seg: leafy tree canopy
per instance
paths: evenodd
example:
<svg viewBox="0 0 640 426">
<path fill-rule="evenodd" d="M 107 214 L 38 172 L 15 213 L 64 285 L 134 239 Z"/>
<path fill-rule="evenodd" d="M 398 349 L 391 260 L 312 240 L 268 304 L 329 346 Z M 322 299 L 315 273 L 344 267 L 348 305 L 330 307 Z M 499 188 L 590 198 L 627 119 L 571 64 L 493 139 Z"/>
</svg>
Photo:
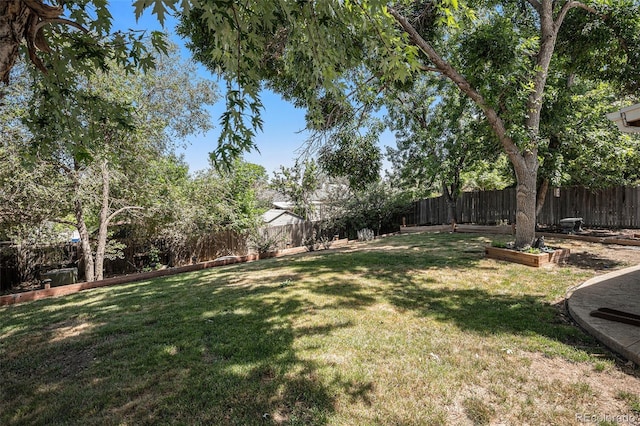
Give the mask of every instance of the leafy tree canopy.
<svg viewBox="0 0 640 426">
<path fill-rule="evenodd" d="M 604 78 L 635 80 L 640 73 L 640 61 L 634 61 L 633 51 L 637 52 L 640 6 L 635 2 L 594 2 L 535 0 L 516 2 L 400 1 L 392 5 L 379 0 L 365 2 L 334 0 L 319 2 L 281 1 L 252 1 L 240 3 L 211 0 L 136 0 L 137 13 L 150 6 L 161 20 L 166 10 L 182 6 L 183 15 L 182 33 L 188 35 L 197 58 L 222 75 L 227 85 L 227 109 L 222 118 L 222 138 L 216 154 L 223 159 L 253 147 L 252 135 L 261 128 L 259 91 L 264 81 L 269 81 L 277 91 L 316 112 L 323 98 L 331 105 L 370 99 L 385 88 L 405 84 L 415 73 L 434 72 L 452 81 L 482 112 L 513 166 L 516 175 L 518 196 L 516 245 L 523 246 L 531 242 L 534 235 L 538 150 L 545 137 L 540 132 L 542 110 L 547 100 L 545 94 L 556 47 L 564 47 L 561 42 L 564 27 L 583 33 L 591 46 L 583 51 L 561 49 L 568 57 L 581 56 L 576 62 L 576 73 L 593 73 L 598 68 L 614 65 L 626 71 L 603 73 Z M 453 40 L 464 47 L 460 50 L 447 50 Z M 607 60 L 597 65 L 584 57 Z M 331 107 L 331 111 L 352 109 Z M 329 124 L 340 121 L 324 120 Z"/>
<path fill-rule="evenodd" d="M 112 32 L 113 16 L 110 14 L 108 0 L 5 0 L 0 3 L 0 81 L 8 83 L 10 79 L 10 72 L 20 56 L 27 59 L 45 75 L 60 82 L 73 77 L 67 74 L 69 69 L 74 69 L 73 76 L 80 74 L 86 77 L 98 70 L 106 71 L 114 62 L 118 67 L 131 71 L 138 69 L 149 69 L 154 66 L 153 55 L 145 44 L 145 39 L 150 38 L 154 49 L 164 52 L 167 42 L 161 32 Z M 154 10 L 160 19 L 163 15 L 157 6 Z M 137 1 L 138 9 L 144 2 Z"/>
</svg>

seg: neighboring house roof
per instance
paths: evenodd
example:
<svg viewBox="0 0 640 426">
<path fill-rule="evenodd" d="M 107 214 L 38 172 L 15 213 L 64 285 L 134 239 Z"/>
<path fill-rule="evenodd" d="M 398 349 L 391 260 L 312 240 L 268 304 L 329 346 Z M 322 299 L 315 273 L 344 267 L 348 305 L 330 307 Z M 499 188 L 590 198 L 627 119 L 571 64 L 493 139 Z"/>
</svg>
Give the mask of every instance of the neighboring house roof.
<svg viewBox="0 0 640 426">
<path fill-rule="evenodd" d="M 636 104 L 607 114 L 607 118 L 614 122 L 618 127 L 621 132 L 628 133 L 636 133 L 640 132 L 640 104 Z"/>
<path fill-rule="evenodd" d="M 271 209 L 263 214 L 263 218 L 264 222 L 270 225 L 275 226 L 304 222 L 304 219 L 300 216 L 293 213 L 289 211 L 280 209 Z"/>
<path fill-rule="evenodd" d="M 291 209 L 295 207 L 294 203 L 290 201 L 274 201 L 272 204 L 276 209 L 287 210 Z"/>
<path fill-rule="evenodd" d="M 307 220 L 316 221 L 326 219 L 331 215 L 335 213 L 329 207 L 331 200 L 336 198 L 336 193 L 345 194 L 348 190 L 348 186 L 341 184 L 323 184 L 322 187 L 315 191 L 309 196 L 311 204 L 313 208 Z M 271 206 L 277 210 L 285 210 L 292 211 L 296 207 L 295 203 L 283 194 L 274 191 L 270 194 Z"/>
</svg>

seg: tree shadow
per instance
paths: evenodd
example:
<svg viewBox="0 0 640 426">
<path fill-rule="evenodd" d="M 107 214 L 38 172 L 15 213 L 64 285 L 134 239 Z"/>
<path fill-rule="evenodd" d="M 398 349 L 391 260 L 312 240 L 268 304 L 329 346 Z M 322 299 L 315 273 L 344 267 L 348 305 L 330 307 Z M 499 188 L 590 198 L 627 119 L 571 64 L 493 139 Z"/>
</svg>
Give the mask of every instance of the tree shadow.
<svg viewBox="0 0 640 426">
<path fill-rule="evenodd" d="M 625 265 L 625 263 L 609 258 L 601 256 L 585 251 L 581 252 L 572 252 L 565 264 L 567 266 L 571 266 L 583 269 L 597 271 L 608 270 L 620 267 Z"/>
<path fill-rule="evenodd" d="M 294 327 L 293 320 L 307 308 L 304 300 L 292 294 L 284 296 L 278 286 L 249 287 L 217 286 L 188 286 L 182 290 L 162 291 L 176 281 L 167 279 L 125 287 L 102 298 L 99 291 L 92 293 L 87 305 L 80 303 L 85 294 L 62 299 L 52 299 L 10 309 L 4 327 L 0 327 L 0 352 L 4 372 L 0 380 L 3 397 L 0 403 L 0 424 L 31 424 L 49 421 L 64 423 L 99 423 L 105 419 L 115 423 L 153 424 L 166 422 L 189 424 L 266 424 L 273 423 L 324 424 L 334 410 L 336 387 L 356 398 L 366 399 L 373 384 L 329 381 L 320 376 L 317 362 L 299 357 L 293 344 L 296 337 L 318 334 L 329 334 L 349 323 L 326 324 L 310 327 Z M 17 324 L 29 324 L 30 330 L 9 331 Z"/>
<path fill-rule="evenodd" d="M 117 291 L 105 289 L 5 308 L 0 326 L 0 357 L 4 374 L 0 375 L 0 424 L 66 423 L 100 423 L 106 419 L 114 423 L 153 424 L 159 423 L 248 424 L 282 423 L 327 424 L 334 413 L 338 395 L 345 395 L 350 401 L 371 404 L 376 382 L 359 382 L 323 376 L 324 365 L 302 356 L 295 344 L 298 337 L 325 336 L 353 325 L 348 321 L 297 323 L 299 316 L 314 316 L 323 309 L 345 309 L 362 310 L 381 302 L 480 335 L 541 336 L 600 355 L 601 349 L 591 338 L 569 322 L 560 306 L 547 303 L 540 295 L 498 294 L 479 288 L 443 287 L 427 274 L 446 265 L 452 273 L 477 269 L 485 254 L 479 248 L 482 240 L 448 237 L 443 241 L 433 238 L 424 243 L 409 239 L 381 242 L 362 251 L 322 252 L 302 257 L 280 258 L 119 286 Z M 318 296 L 324 302 L 309 302 L 305 292 Z M 370 277 L 381 283 L 371 288 L 365 284 Z M 322 273 L 323 280 L 305 281 Z M 297 284 L 304 287 L 304 292 L 296 292 Z"/>
<path fill-rule="evenodd" d="M 478 288 L 442 288 L 436 279 L 429 277 L 429 271 L 445 266 L 454 274 L 459 271 L 497 269 L 478 265 L 484 257 L 484 251 L 477 248 L 479 242 L 475 242 L 455 253 L 450 250 L 434 250 L 428 243 L 429 250 L 410 250 L 423 244 L 411 244 L 408 250 L 384 250 L 385 264 L 380 264 L 379 257 L 371 255 L 378 249 L 374 248 L 365 252 L 329 253 L 306 259 L 302 262 L 289 262 L 288 267 L 301 276 L 320 270 L 341 278 L 309 290 L 313 292 L 344 298 L 344 305 L 352 309 L 362 309 L 377 302 L 382 298 L 403 311 L 411 311 L 444 323 L 451 323 L 460 329 L 482 335 L 541 336 L 583 350 L 587 353 L 601 355 L 608 353 L 592 337 L 585 333 L 570 320 L 563 303 L 552 304 L 539 295 L 519 294 L 502 294 Z M 364 277 L 374 275 L 386 284 L 375 291 L 375 296 L 370 292 L 363 292 L 363 286 L 346 278 L 349 274 Z M 276 272 L 278 259 L 270 265 L 264 265 Z M 333 256 L 343 256 L 344 259 L 330 260 Z M 457 241 L 450 241 L 454 246 L 458 248 Z M 417 271 L 417 276 L 410 272 Z"/>
<path fill-rule="evenodd" d="M 458 289 L 454 288 L 430 289 L 423 286 L 402 285 L 391 288 L 388 297 L 393 304 L 402 309 L 415 311 L 421 315 L 442 322 L 455 324 L 460 329 L 483 335 L 509 334 L 516 335 L 529 335 L 534 334 L 561 341 L 584 335 L 585 342 L 593 340 L 566 321 L 562 306 L 548 303 L 540 297 L 529 295 L 520 295 L 516 296 L 490 293 L 481 289 Z"/>
</svg>

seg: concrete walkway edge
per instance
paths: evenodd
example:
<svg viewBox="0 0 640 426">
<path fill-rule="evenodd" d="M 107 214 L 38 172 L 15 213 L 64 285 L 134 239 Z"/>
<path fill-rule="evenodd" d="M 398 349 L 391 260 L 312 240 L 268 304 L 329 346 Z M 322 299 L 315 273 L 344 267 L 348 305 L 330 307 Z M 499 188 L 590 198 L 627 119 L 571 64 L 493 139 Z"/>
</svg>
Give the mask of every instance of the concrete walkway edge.
<svg viewBox="0 0 640 426">
<path fill-rule="evenodd" d="M 589 279 L 575 289 L 567 298 L 567 308 L 572 318 L 591 335 L 610 349 L 640 366 L 640 327 L 591 316 L 591 312 L 603 307 L 616 309 L 635 314 L 640 314 L 640 264 Z"/>
</svg>

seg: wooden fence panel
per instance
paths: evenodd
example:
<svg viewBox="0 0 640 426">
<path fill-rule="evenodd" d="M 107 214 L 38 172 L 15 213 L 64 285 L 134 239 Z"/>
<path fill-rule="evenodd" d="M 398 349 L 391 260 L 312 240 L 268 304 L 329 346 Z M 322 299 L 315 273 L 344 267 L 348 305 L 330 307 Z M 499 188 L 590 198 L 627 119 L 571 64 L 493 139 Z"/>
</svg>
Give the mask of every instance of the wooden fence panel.
<svg viewBox="0 0 640 426">
<path fill-rule="evenodd" d="M 303 223 L 278 226 L 261 228 L 260 233 L 264 236 L 272 240 L 275 244 L 275 249 L 282 249 L 294 247 L 298 247 L 304 245 L 305 241 L 313 237 L 314 227 L 314 222 L 303 222 Z"/>
<path fill-rule="evenodd" d="M 232 230 L 223 230 L 209 234 L 196 236 L 177 241 L 159 240 L 152 241 L 120 240 L 126 246 L 123 251 L 123 259 L 105 260 L 105 277 L 138 272 L 154 267 L 153 263 L 157 261 L 172 266 L 181 266 L 196 262 L 210 261 L 222 256 L 233 255 L 239 256 L 248 254 L 248 235 L 238 233 Z M 73 254 L 66 257 L 63 263 L 77 265 L 79 270 L 79 278 L 83 278 L 82 256 L 77 244 L 52 246 L 45 251 L 36 247 L 31 250 L 36 251 L 39 257 L 31 262 L 33 271 L 53 269 L 53 263 L 60 263 L 58 252 L 64 249 Z M 25 280 L 19 272 L 17 246 L 7 244 L 0 252 L 0 290 L 7 290 Z M 313 235 L 314 224 L 310 222 L 297 225 L 287 225 L 282 227 L 264 228 L 267 235 L 281 235 L 277 249 L 301 246 L 305 240 Z M 33 281 L 39 279 L 36 272 L 26 280 Z"/>
<path fill-rule="evenodd" d="M 640 200 L 640 187 L 617 187 L 599 190 L 589 190 L 583 187 L 564 187 L 559 190 L 549 188 L 544 205 L 537 219 L 539 224 L 550 225 L 557 225 L 563 217 L 583 217 L 585 226 L 615 228 L 640 228 L 640 212 L 638 208 Z M 516 188 L 508 188 L 501 191 L 467 192 L 460 194 L 457 204 L 458 222 L 463 223 L 474 223 L 484 225 L 490 225 L 507 221 L 514 224 L 516 213 Z M 415 222 L 406 222 L 418 225 L 438 225 L 447 223 L 446 202 L 443 196 L 416 201 L 413 206 Z"/>
</svg>

